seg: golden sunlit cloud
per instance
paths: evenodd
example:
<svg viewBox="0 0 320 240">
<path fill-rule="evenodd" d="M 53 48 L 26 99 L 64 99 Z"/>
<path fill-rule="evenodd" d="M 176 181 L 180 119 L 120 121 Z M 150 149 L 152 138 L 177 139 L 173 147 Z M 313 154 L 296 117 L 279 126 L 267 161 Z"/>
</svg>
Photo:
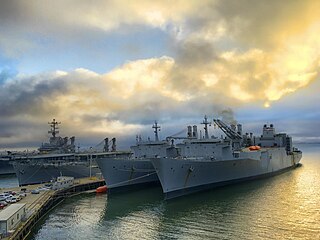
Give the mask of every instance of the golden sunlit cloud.
<svg viewBox="0 0 320 240">
<path fill-rule="evenodd" d="M 72 71 L 54 71 L 26 76 L 21 73 L 1 85 L 1 109 L 3 118 L 7 121 L 27 118 L 28 122 L 46 121 L 54 116 L 64 122 L 72 122 L 70 129 L 92 132 L 111 133 L 131 131 L 142 128 L 142 121 L 170 115 L 187 116 L 226 107 L 248 106 L 252 103 L 259 104 L 261 108 L 272 108 L 273 103 L 307 86 L 319 77 L 320 53 L 320 36 L 317 31 L 320 27 L 320 4 L 315 1 L 293 1 L 289 4 L 285 1 L 177 1 L 173 4 L 169 1 L 150 1 L 142 0 L 137 2 L 129 1 L 98 1 L 94 4 L 83 1 L 54 2 L 50 3 L 33 1 L 14 5 L 17 11 L 10 21 L 0 18 L 1 22 L 13 22 L 9 29 L 14 25 L 19 26 L 22 33 L 27 29 L 31 29 L 40 36 L 48 37 L 48 42 L 58 36 L 60 41 L 75 41 L 88 34 L 85 30 L 90 29 L 93 41 L 102 36 L 106 38 L 107 34 L 120 33 L 126 38 L 126 32 L 135 31 L 134 26 L 145 31 L 156 29 L 168 38 L 164 56 L 149 53 L 142 56 L 155 56 L 144 59 L 133 58 L 114 69 L 102 74 L 80 67 Z M 37 47 L 35 39 L 10 32 L 0 35 L 0 48 L 7 57 L 16 57 Z M 17 139 L 7 132 L 8 137 L 3 142 Z M 3 7 L 0 12 L 13 7 L 9 4 L 8 8 Z"/>
</svg>

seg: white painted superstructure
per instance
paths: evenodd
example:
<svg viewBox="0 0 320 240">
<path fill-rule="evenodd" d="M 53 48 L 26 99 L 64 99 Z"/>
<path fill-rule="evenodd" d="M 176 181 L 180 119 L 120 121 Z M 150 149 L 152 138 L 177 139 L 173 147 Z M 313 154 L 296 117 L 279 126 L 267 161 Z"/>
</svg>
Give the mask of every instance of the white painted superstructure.
<svg viewBox="0 0 320 240">
<path fill-rule="evenodd" d="M 55 190 L 59 190 L 70 187 L 74 185 L 74 177 L 60 176 L 56 178 L 58 179 L 57 180 L 53 182 L 52 189 Z"/>
<path fill-rule="evenodd" d="M 167 156 L 168 152 L 168 149 L 172 148 L 171 144 L 167 141 L 163 141 L 159 140 L 158 133 L 160 127 L 157 122 L 153 125 L 155 136 L 154 142 L 149 139 L 146 141 L 142 141 L 141 137 L 137 137 L 136 145 L 131 146 L 131 152 L 110 152 L 108 156 L 95 160 L 100 168 L 105 180 L 107 186 L 110 191 L 117 190 L 122 190 L 126 188 L 144 184 L 152 184 L 158 182 L 159 180 L 152 164 L 150 158 Z"/>
<path fill-rule="evenodd" d="M 227 136 L 224 138 L 209 138 L 207 125 L 210 124 L 205 117 L 204 126 L 205 134 L 203 139 L 189 138 L 176 145 L 178 156 L 172 157 L 167 156 L 161 157 L 153 157 L 151 161 L 156 171 L 162 186 L 163 191 L 167 198 L 172 198 L 209 188 L 262 177 L 274 175 L 291 168 L 296 167 L 302 156 L 302 152 L 292 147 L 292 139 L 286 133 L 276 134 L 273 125 L 263 127 L 263 134 L 259 137 L 255 137 L 251 134 L 242 135 L 242 126 L 238 124 L 238 130 L 235 125 L 229 127 L 220 120 L 213 120 Z"/>
</svg>

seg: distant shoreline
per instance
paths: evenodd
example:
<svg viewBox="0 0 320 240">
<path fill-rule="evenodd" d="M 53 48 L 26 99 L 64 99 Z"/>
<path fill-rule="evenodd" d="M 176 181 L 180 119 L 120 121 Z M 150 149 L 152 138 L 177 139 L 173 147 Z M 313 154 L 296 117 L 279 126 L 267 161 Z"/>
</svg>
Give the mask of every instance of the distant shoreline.
<svg viewBox="0 0 320 240">
<path fill-rule="evenodd" d="M 294 144 L 320 144 L 320 142 L 294 142 Z"/>
</svg>

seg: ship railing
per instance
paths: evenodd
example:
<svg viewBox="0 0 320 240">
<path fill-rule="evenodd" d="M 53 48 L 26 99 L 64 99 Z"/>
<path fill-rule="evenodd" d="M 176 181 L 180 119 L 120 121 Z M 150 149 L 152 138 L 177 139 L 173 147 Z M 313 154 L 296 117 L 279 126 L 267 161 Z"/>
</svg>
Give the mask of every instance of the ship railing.
<svg viewBox="0 0 320 240">
<path fill-rule="evenodd" d="M 177 159 L 186 160 L 198 161 L 202 161 L 206 160 L 215 161 L 220 160 L 217 157 L 213 156 L 203 156 L 205 157 L 193 156 L 188 157 L 186 156 L 181 156 L 177 157 Z"/>
</svg>

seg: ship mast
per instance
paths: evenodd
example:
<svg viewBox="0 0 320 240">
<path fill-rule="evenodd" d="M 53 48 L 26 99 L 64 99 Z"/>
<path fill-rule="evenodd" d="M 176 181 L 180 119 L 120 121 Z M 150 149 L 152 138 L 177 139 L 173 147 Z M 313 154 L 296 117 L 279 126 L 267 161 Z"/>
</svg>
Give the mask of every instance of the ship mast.
<svg viewBox="0 0 320 240">
<path fill-rule="evenodd" d="M 155 137 L 155 141 L 159 141 L 158 132 L 159 130 L 160 132 L 160 127 L 157 122 L 156 120 L 154 124 L 152 127 L 153 128 L 154 128 Z"/>
<path fill-rule="evenodd" d="M 53 135 L 51 136 L 54 138 L 57 136 L 55 135 L 59 133 L 58 129 L 59 129 L 58 125 L 62 123 L 61 122 L 57 122 L 54 118 L 52 122 L 48 122 L 48 124 L 49 124 L 51 128 L 49 132 L 48 130 L 48 133 Z"/>
<path fill-rule="evenodd" d="M 204 117 L 204 121 L 200 124 L 204 124 L 205 135 L 205 139 L 209 139 L 208 128 L 208 124 L 210 127 L 211 123 L 210 121 L 209 123 L 206 115 Z"/>
</svg>

